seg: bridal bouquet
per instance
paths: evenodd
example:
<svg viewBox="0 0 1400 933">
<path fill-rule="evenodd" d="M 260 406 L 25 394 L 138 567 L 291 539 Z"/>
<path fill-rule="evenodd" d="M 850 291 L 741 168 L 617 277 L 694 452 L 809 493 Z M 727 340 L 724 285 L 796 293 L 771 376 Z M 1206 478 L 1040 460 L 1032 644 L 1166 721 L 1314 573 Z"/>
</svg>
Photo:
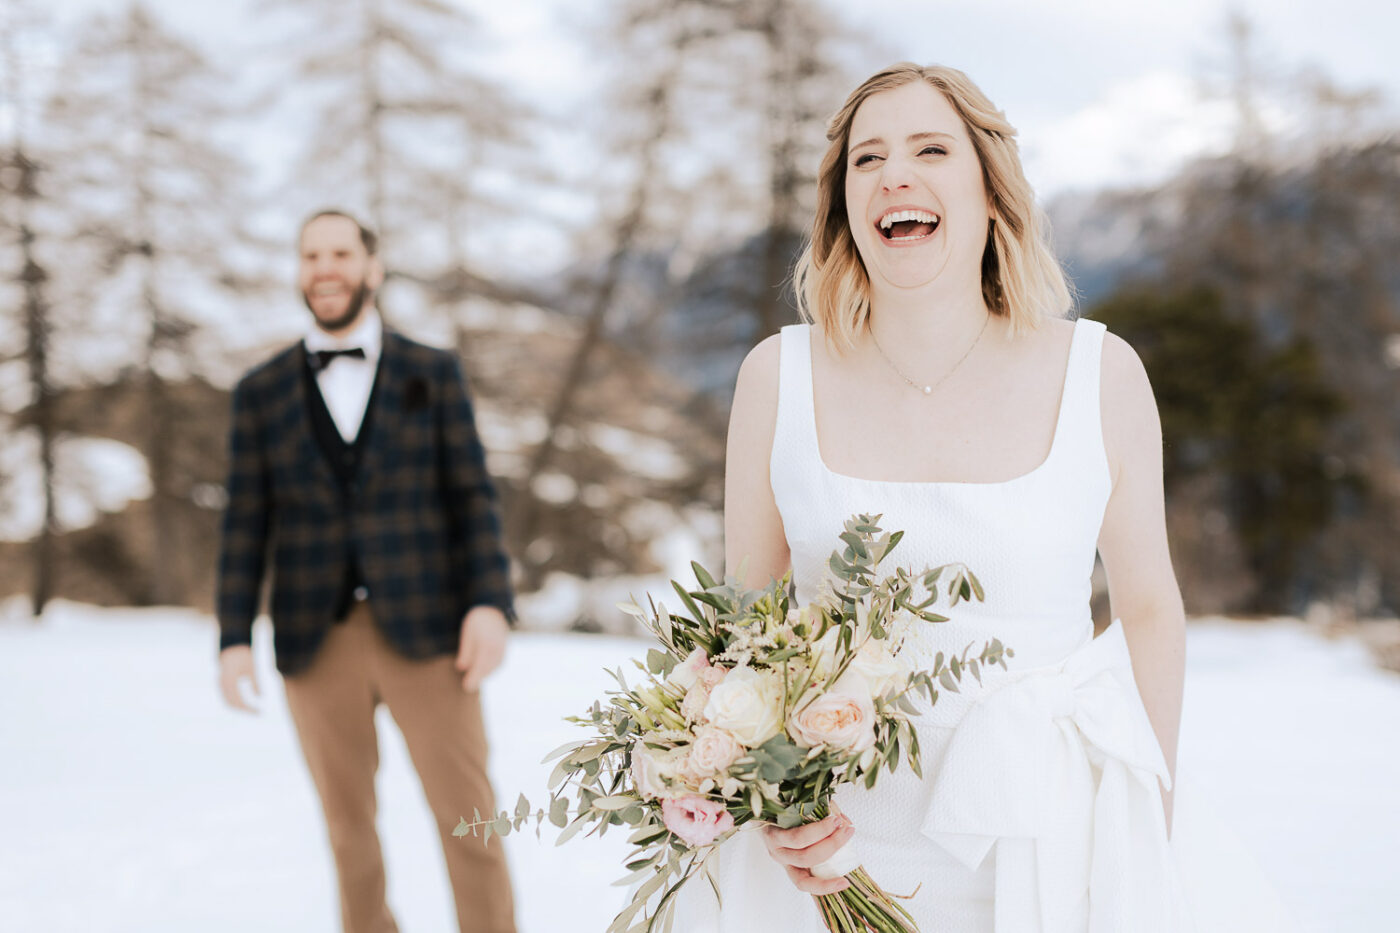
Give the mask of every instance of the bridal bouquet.
<svg viewBox="0 0 1400 933">
<path fill-rule="evenodd" d="M 700 588 L 692 592 L 673 582 L 684 613 L 671 613 L 663 606 L 623 606 L 659 638 L 660 647 L 648 651 L 641 684 L 629 686 L 620 669 L 614 673 L 620 687 L 573 721 L 590 729 L 590 737 L 555 750 L 548 819 L 562 830 L 560 844 L 586 828 L 600 834 L 613 826 L 629 826 L 635 851 L 619 884 L 636 886 L 631 902 L 614 920 L 607 933 L 670 931 L 678 890 L 698 873 L 710 879 L 706 861 L 742 824 L 756 819 L 788 828 L 825 817 L 837 786 L 858 781 L 872 788 L 883 769 L 895 770 L 903 757 L 919 773 L 919 747 L 911 695 L 919 691 L 935 703 L 940 689 L 955 691 L 965 671 L 979 679 L 982 665 L 1001 664 L 1014 653 L 992 639 L 978 656 L 937 654 L 931 670 L 915 670 L 903 649 L 914 625 L 947 620 L 931 609 L 944 596 L 951 605 L 985 595 L 969 569 L 952 564 L 913 574 L 901 568 L 879 576 L 879 565 L 895 548 L 903 533 L 881 533 L 876 515 L 849 519 L 829 563 L 834 585 L 819 600 L 802 607 L 794 606 L 786 578 L 754 591 L 716 582 L 699 564 L 692 564 Z M 828 929 L 834 933 L 917 931 L 907 912 L 868 875 L 846 849 L 812 871 L 825 877 L 847 876 L 850 887 L 815 899 Z M 547 817 L 521 797 L 515 811 L 461 821 L 455 834 L 503 835 Z"/>
</svg>

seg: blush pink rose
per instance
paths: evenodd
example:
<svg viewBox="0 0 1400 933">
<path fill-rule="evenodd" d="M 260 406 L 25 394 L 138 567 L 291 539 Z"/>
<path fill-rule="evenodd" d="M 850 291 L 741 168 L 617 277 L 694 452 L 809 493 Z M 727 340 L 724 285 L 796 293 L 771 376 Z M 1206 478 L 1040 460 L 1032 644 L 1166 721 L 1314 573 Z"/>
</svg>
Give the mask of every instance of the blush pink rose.
<svg viewBox="0 0 1400 933">
<path fill-rule="evenodd" d="M 690 685 L 680 707 L 681 712 L 688 722 L 697 723 L 705 721 L 704 711 L 712 691 L 725 677 L 727 669 L 716 666 L 707 666 L 702 669 L 696 681 Z"/>
<path fill-rule="evenodd" d="M 725 668 L 717 666 L 710 666 L 701 671 L 700 678 L 700 682 L 707 690 L 711 690 L 725 679 L 727 671 Z"/>
<path fill-rule="evenodd" d="M 703 726 L 697 731 L 684 767 L 684 776 L 697 786 L 707 778 L 720 778 L 744 754 L 744 748 L 733 736 L 721 729 L 711 726 Z"/>
<path fill-rule="evenodd" d="M 689 846 L 698 847 L 711 844 L 720 836 L 734 828 L 734 819 L 721 803 L 696 795 L 689 795 L 674 799 L 662 799 L 663 821 L 667 828 Z"/>
<path fill-rule="evenodd" d="M 703 672 L 710 667 L 708 657 L 704 649 L 697 647 L 683 660 L 677 664 L 667 679 L 671 683 L 684 689 L 689 689 L 699 681 Z"/>
</svg>

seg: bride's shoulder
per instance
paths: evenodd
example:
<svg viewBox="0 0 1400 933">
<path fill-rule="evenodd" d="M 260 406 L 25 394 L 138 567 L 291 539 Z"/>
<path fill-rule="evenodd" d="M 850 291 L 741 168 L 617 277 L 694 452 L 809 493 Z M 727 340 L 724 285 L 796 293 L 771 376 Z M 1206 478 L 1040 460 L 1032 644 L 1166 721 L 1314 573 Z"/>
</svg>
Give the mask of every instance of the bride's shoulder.
<svg viewBox="0 0 1400 933">
<path fill-rule="evenodd" d="M 1110 331 L 1104 331 L 1101 353 L 1101 388 L 1107 396 L 1119 396 L 1129 400 L 1136 399 L 1140 405 L 1144 392 L 1150 401 L 1151 387 L 1145 367 L 1136 351 L 1126 340 Z"/>
<path fill-rule="evenodd" d="M 781 344 L 781 334 L 773 334 L 760 342 L 749 351 L 740 366 L 735 385 L 733 404 L 735 408 L 748 407 L 763 409 L 776 408 Z"/>
<path fill-rule="evenodd" d="M 1104 334 L 1101 355 L 1100 402 L 1101 421 L 1105 446 L 1114 476 L 1118 474 L 1119 465 L 1125 462 L 1141 462 L 1160 472 L 1161 440 L 1160 418 L 1149 376 L 1139 355 L 1127 341 L 1107 330 Z"/>
</svg>

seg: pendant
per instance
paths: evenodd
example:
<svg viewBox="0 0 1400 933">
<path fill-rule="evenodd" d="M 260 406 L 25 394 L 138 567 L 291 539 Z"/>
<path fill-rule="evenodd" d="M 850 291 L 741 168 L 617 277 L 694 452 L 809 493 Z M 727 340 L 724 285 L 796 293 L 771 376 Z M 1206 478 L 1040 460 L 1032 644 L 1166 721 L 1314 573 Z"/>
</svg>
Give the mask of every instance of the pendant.
<svg viewBox="0 0 1400 933">
<path fill-rule="evenodd" d="M 925 385 L 922 389 L 923 392 L 926 396 L 931 394 L 932 390 L 932 386 Z"/>
</svg>

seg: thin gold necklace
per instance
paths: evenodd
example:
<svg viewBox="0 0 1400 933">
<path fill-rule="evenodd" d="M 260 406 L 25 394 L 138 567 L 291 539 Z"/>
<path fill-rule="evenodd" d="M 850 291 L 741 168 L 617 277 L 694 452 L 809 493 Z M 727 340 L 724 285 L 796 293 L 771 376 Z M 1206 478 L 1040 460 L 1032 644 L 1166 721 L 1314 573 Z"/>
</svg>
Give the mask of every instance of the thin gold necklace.
<svg viewBox="0 0 1400 933">
<path fill-rule="evenodd" d="M 958 361 L 938 380 L 931 384 L 921 384 L 908 377 L 890 358 L 880 345 L 874 334 L 873 327 L 867 321 L 867 327 L 871 336 L 872 341 L 880 355 L 895 374 L 912 387 L 922 392 L 925 396 L 929 396 L 961 366 L 979 342 L 990 321 L 991 313 L 985 316 L 984 322 L 976 338 Z"/>
</svg>

